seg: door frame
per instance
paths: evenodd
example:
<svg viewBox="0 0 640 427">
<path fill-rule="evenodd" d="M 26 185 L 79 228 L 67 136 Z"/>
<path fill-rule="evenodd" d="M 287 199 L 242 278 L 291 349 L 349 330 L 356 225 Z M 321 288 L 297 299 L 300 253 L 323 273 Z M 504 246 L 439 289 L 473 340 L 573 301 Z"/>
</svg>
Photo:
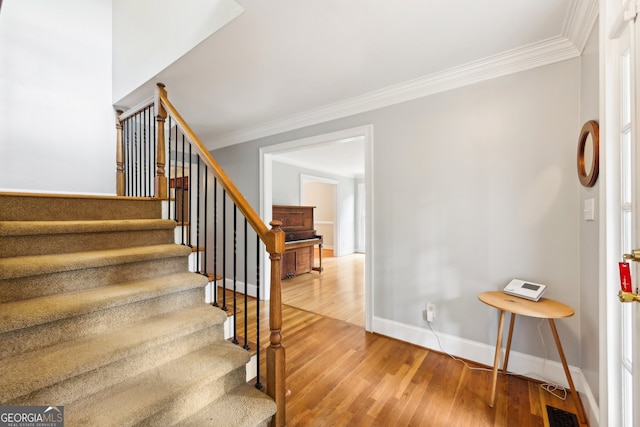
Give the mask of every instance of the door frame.
<svg viewBox="0 0 640 427">
<path fill-rule="evenodd" d="M 374 256 L 373 233 L 374 216 L 373 207 L 373 124 L 347 129 L 290 141 L 260 148 L 260 215 L 268 224 L 272 219 L 273 155 L 299 150 L 303 147 L 307 148 L 318 147 L 331 144 L 348 138 L 363 137 L 365 150 L 365 208 L 367 221 L 365 225 L 366 242 L 365 247 L 365 278 L 364 293 L 365 315 L 365 330 L 371 332 L 373 327 L 373 308 L 374 304 L 373 291 L 374 278 L 372 264 L 372 260 Z M 265 279 L 264 298 L 268 299 L 270 292 L 270 261 L 266 251 L 263 255 L 264 275 Z"/>
</svg>

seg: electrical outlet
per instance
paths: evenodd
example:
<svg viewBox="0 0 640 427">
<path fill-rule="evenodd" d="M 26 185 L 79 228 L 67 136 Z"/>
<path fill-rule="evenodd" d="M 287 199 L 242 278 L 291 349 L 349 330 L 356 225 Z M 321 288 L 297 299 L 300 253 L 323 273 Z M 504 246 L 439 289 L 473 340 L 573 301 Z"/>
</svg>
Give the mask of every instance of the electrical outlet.
<svg viewBox="0 0 640 427">
<path fill-rule="evenodd" d="M 426 322 L 431 322 L 435 320 L 435 306 L 433 303 L 427 302 L 425 305 L 425 310 L 423 310 L 423 320 L 428 321 Z"/>
<path fill-rule="evenodd" d="M 435 319 L 435 305 L 432 303 L 427 303 L 426 306 L 426 310 L 427 316 L 426 320 L 429 322 L 433 322 Z"/>
</svg>

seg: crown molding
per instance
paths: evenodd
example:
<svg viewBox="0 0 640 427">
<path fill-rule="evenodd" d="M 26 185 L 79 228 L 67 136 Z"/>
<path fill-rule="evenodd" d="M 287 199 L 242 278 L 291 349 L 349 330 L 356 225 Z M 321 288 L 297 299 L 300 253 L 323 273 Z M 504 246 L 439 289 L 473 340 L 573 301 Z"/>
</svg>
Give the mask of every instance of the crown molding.
<svg viewBox="0 0 640 427">
<path fill-rule="evenodd" d="M 278 120 L 219 136 L 204 139 L 212 142 L 206 147 L 212 150 L 277 134 L 393 105 L 495 78 L 551 64 L 580 56 L 581 52 L 567 36 L 558 36 L 549 39 L 456 67 L 349 99 L 297 114 Z M 587 31 L 575 31 L 573 25 L 564 25 L 580 36 Z M 574 7 L 578 13 L 582 8 Z"/>
<path fill-rule="evenodd" d="M 582 53 L 599 15 L 599 0 L 571 0 L 564 24 L 562 34 L 573 43 L 577 50 Z"/>
</svg>

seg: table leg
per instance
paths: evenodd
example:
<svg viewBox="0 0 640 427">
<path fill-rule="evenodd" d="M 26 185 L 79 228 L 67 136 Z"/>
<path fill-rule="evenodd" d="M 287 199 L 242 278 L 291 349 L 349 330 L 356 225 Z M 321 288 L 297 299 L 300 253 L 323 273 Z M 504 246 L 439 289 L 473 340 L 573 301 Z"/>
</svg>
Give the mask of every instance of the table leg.
<svg viewBox="0 0 640 427">
<path fill-rule="evenodd" d="M 554 322 L 552 318 L 548 319 L 561 360 L 570 389 L 576 401 L 578 416 L 580 423 L 586 423 L 586 419 L 584 411 L 580 398 L 576 390 L 570 374 L 566 360 Z"/>
<path fill-rule="evenodd" d="M 495 404 L 496 393 L 497 377 L 498 368 L 499 362 L 499 356 L 501 348 L 501 343 L 503 331 L 504 323 L 505 311 L 500 309 L 500 314 L 496 345 L 495 351 L 493 371 L 492 378 L 492 384 L 490 400 L 489 406 L 493 408 Z"/>
<path fill-rule="evenodd" d="M 512 341 L 512 335 L 514 327 L 515 319 L 516 315 L 515 313 L 511 313 L 510 319 L 510 323 L 508 335 L 508 339 L 505 353 L 505 357 L 503 365 L 503 373 L 507 372 L 508 361 L 509 359 L 510 349 Z"/>
</svg>

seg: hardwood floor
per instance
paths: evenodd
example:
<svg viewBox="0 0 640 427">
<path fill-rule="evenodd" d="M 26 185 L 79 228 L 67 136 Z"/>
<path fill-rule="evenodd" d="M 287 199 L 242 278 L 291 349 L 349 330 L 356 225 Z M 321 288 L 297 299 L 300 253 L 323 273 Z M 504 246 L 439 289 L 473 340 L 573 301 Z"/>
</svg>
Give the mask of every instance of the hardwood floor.
<svg viewBox="0 0 640 427">
<path fill-rule="evenodd" d="M 362 326 L 364 317 L 361 286 L 353 283 L 362 280 L 362 256 L 355 256 L 350 266 L 348 256 L 324 260 L 325 271 L 320 275 L 314 272 L 283 281 L 283 341 L 286 347 L 288 400 L 286 417 L 288 426 L 518 426 L 548 426 L 546 405 L 576 413 L 573 398 L 570 394 L 564 401 L 543 390 L 538 382 L 511 375 L 499 375 L 495 409 L 488 406 L 491 375 L 487 367 L 468 362 L 470 367 L 444 354 L 379 335 L 365 332 Z M 268 313 L 263 309 L 261 346 L 268 345 Z"/>
<path fill-rule="evenodd" d="M 323 257 L 323 264 L 324 271 L 320 274 L 314 272 L 297 276 L 293 278 L 282 281 L 282 292 L 283 304 L 351 323 L 364 328 L 364 254 L 353 254 L 348 256 L 336 257 Z"/>
</svg>

